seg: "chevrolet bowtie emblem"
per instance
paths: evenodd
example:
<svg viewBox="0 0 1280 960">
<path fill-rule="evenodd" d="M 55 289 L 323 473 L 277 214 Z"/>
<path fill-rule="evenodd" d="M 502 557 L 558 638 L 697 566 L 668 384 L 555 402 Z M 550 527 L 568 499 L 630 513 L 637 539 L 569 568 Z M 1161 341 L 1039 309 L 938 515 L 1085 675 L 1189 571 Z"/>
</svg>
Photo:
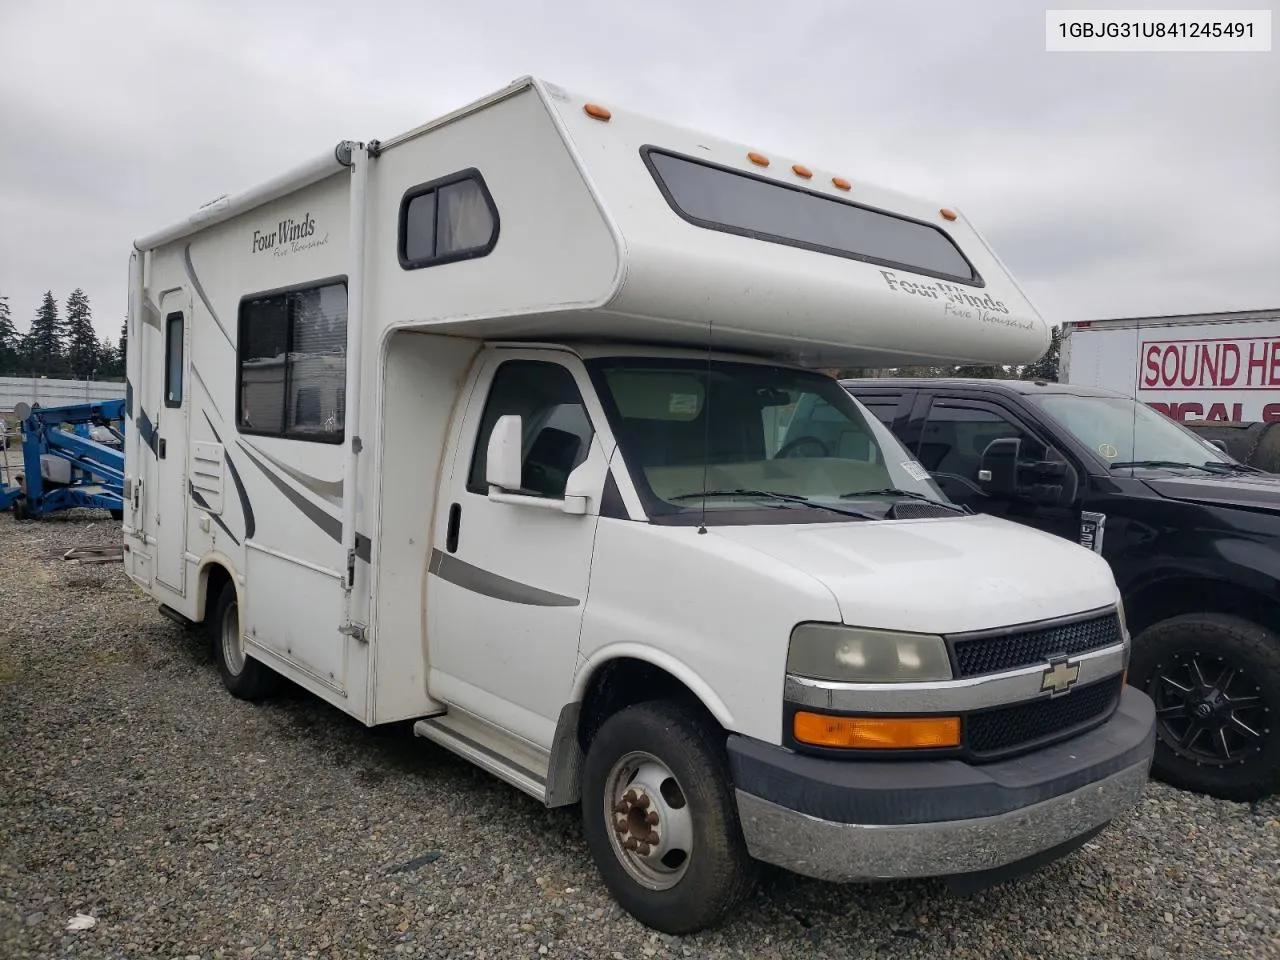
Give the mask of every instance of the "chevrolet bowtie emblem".
<svg viewBox="0 0 1280 960">
<path fill-rule="evenodd" d="M 1071 663 L 1063 658 L 1052 662 L 1042 676 L 1041 690 L 1055 696 L 1066 692 L 1078 681 L 1080 667 L 1078 663 Z"/>
</svg>

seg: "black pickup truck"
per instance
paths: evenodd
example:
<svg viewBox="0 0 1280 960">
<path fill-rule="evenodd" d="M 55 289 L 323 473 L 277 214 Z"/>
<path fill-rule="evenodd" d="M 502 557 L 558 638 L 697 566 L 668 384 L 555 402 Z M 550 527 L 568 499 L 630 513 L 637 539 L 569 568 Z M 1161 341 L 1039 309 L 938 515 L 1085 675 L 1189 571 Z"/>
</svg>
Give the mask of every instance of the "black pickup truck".
<svg viewBox="0 0 1280 960">
<path fill-rule="evenodd" d="M 1174 785 L 1227 799 L 1255 800 L 1280 790 L 1280 476 L 1238 463 L 1216 445 L 1129 397 L 1103 390 L 1052 383 L 999 380 L 861 379 L 841 381 L 847 390 L 903 441 L 949 499 L 974 511 L 998 515 L 1077 542 L 1108 559 L 1122 593 L 1134 646 L 1127 681 L 1151 695 L 1157 706 L 1160 731 L 1152 774 Z M 795 410 L 789 435 L 809 435 L 834 452 L 841 438 L 824 436 L 821 412 Z"/>
</svg>

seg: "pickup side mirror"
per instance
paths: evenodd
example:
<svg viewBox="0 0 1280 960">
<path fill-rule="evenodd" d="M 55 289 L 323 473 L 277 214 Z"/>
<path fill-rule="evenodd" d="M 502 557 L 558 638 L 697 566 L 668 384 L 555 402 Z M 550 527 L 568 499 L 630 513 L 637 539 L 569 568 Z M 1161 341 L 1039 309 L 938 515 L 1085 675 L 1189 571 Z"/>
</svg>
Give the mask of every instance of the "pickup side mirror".
<svg viewBox="0 0 1280 960">
<path fill-rule="evenodd" d="M 498 418 L 491 433 L 487 447 L 486 480 L 488 485 L 501 491 L 519 491 L 522 485 L 522 421 L 520 415 L 505 415 Z"/>
<path fill-rule="evenodd" d="M 978 478 L 983 491 L 989 496 L 1001 499 L 1016 499 L 1019 489 L 1017 481 L 1018 465 L 1021 455 L 1021 440 L 1014 438 L 1001 438 L 992 441 L 983 452 Z"/>
<path fill-rule="evenodd" d="M 1223 453 L 1229 455 L 1230 453 L 1224 441 L 1217 439 L 1212 439 L 1208 441 L 1208 443 Z"/>
<path fill-rule="evenodd" d="M 983 492 L 994 499 L 1013 500 L 1042 505 L 1068 506 L 1076 501 L 1079 479 L 1075 469 L 1066 463 L 1045 459 L 1024 458 L 1024 448 L 1021 440 L 1016 438 L 1001 438 L 991 442 L 984 451 L 978 476 Z M 1044 456 L 1048 451 L 1041 448 L 1037 452 Z M 1025 473 L 1027 481 L 1022 481 Z"/>
</svg>

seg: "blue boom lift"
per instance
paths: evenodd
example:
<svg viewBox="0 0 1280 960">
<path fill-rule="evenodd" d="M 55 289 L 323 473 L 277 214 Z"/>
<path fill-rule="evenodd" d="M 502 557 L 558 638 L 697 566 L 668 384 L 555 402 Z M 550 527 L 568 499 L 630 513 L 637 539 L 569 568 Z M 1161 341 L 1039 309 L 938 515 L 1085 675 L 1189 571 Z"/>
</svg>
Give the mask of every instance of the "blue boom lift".
<svg viewBox="0 0 1280 960">
<path fill-rule="evenodd" d="M 123 492 L 124 478 L 123 428 L 125 400 L 120 399 L 46 408 L 21 404 L 15 412 L 21 422 L 23 474 L 12 486 L 0 486 L 0 511 L 11 507 L 18 520 L 42 516 L 55 511 L 79 507 L 110 510 L 115 519 L 122 519 L 124 504 Z"/>
</svg>

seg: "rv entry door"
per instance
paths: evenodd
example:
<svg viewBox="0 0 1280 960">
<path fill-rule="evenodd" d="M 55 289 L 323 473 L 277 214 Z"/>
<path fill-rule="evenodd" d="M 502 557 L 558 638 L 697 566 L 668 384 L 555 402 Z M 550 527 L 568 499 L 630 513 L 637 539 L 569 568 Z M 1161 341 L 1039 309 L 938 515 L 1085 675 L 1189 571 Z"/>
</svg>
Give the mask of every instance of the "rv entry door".
<svg viewBox="0 0 1280 960">
<path fill-rule="evenodd" d="M 188 350 L 191 303 L 186 291 L 179 289 L 164 292 L 160 299 L 162 369 L 149 370 L 153 382 L 149 390 L 157 416 L 155 428 L 156 484 L 154 489 L 156 525 L 156 580 L 185 597 L 185 580 L 188 519 L 187 513 L 188 411 Z"/>
</svg>

